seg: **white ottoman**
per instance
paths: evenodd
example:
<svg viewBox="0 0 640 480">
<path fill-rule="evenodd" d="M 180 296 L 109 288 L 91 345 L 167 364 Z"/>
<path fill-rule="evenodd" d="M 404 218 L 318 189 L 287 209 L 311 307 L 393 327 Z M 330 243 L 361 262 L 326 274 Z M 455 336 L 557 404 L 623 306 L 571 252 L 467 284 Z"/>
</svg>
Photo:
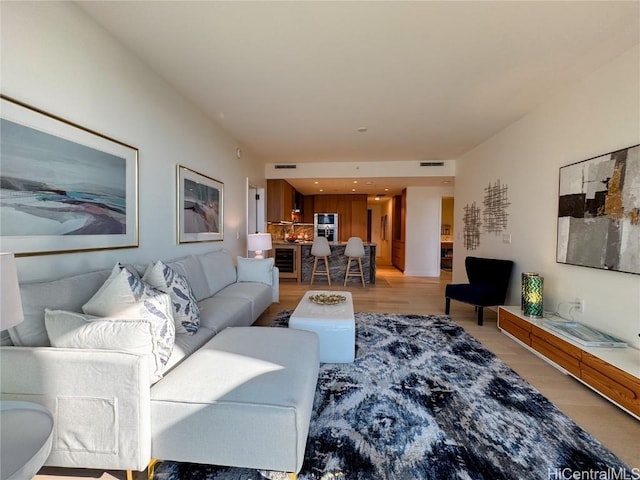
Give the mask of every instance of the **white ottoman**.
<svg viewBox="0 0 640 480">
<path fill-rule="evenodd" d="M 355 355 L 355 326 L 353 304 L 351 293 L 347 291 L 307 291 L 289 319 L 289 327 L 315 332 L 319 338 L 320 363 L 349 363 L 354 361 Z M 347 298 L 344 302 L 333 305 L 322 305 L 311 302 L 309 297 L 318 294 L 331 294 L 342 295 Z"/>
</svg>

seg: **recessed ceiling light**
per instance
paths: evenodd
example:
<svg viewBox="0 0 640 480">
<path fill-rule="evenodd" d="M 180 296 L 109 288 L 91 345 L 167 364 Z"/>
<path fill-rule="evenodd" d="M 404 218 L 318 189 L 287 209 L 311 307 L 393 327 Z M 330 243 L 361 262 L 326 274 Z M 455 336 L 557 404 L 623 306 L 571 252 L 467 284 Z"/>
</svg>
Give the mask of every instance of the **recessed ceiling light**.
<svg viewBox="0 0 640 480">
<path fill-rule="evenodd" d="M 364 133 L 368 131 L 368 128 L 366 127 L 358 127 L 357 130 L 359 133 Z"/>
<path fill-rule="evenodd" d="M 375 197 L 375 200 L 378 201 L 380 200 L 380 197 Z"/>
<path fill-rule="evenodd" d="M 356 180 L 354 180 L 353 183 L 356 184 L 359 182 Z"/>
<path fill-rule="evenodd" d="M 385 191 L 389 191 L 389 188 L 385 188 Z"/>
<path fill-rule="evenodd" d="M 319 184 L 319 182 L 318 181 L 314 181 L 314 184 Z"/>
<path fill-rule="evenodd" d="M 323 189 L 318 190 L 321 192 L 322 192 L 325 190 Z"/>
<path fill-rule="evenodd" d="M 357 190 L 354 188 L 353 187 L 352 192 L 355 192 Z"/>
</svg>

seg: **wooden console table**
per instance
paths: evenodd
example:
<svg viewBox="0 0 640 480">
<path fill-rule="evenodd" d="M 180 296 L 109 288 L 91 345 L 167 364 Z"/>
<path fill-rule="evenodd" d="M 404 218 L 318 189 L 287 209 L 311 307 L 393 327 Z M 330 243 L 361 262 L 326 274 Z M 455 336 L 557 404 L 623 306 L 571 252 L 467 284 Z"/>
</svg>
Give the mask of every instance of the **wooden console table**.
<svg viewBox="0 0 640 480">
<path fill-rule="evenodd" d="M 534 319 L 524 316 L 518 306 L 499 307 L 498 318 L 498 326 L 500 330 L 563 372 L 572 376 L 635 417 L 640 420 L 640 350 L 630 347 L 622 348 L 588 347 L 559 334 L 545 326 L 543 319 Z"/>
</svg>

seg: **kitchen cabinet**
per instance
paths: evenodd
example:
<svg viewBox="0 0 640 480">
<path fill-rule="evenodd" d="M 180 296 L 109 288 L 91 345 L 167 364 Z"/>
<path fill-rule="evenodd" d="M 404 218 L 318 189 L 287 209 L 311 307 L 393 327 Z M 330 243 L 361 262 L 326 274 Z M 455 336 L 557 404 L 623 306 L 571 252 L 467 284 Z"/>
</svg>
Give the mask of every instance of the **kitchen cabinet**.
<svg viewBox="0 0 640 480">
<path fill-rule="evenodd" d="M 314 195 L 306 195 L 302 197 L 302 207 L 303 223 L 314 223 Z"/>
<path fill-rule="evenodd" d="M 441 268 L 450 270 L 452 269 L 453 253 L 453 242 L 449 241 L 441 241 Z"/>
<path fill-rule="evenodd" d="M 339 217 L 339 236 L 338 240 L 345 242 L 352 236 L 359 237 L 366 241 L 367 235 L 367 194 L 327 194 L 325 195 L 315 195 L 313 201 L 313 206 L 315 213 L 338 213 Z"/>
<path fill-rule="evenodd" d="M 269 179 L 267 182 L 267 222 L 291 221 L 291 212 L 294 206 L 295 196 L 295 190 L 289 183 L 284 180 L 273 180 Z"/>
<path fill-rule="evenodd" d="M 282 242 L 273 242 L 272 254 L 274 258 L 275 265 L 279 270 L 279 277 L 285 279 L 283 278 L 296 279 L 299 283 L 300 279 L 301 266 L 300 245 L 295 243 Z"/>
<path fill-rule="evenodd" d="M 397 268 L 404 272 L 405 268 L 405 246 L 406 224 L 406 189 L 404 189 L 401 194 L 393 197 L 392 216 L 392 264 Z"/>
</svg>

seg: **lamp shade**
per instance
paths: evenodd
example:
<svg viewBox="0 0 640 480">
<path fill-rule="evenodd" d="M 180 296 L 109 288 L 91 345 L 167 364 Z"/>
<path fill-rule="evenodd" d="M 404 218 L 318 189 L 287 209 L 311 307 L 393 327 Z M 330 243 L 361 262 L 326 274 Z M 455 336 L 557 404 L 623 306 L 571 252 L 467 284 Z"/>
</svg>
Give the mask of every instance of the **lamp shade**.
<svg viewBox="0 0 640 480">
<path fill-rule="evenodd" d="M 0 253 L 0 330 L 5 330 L 22 322 L 24 318 L 19 289 L 17 273 L 14 255 L 11 253 Z"/>
<path fill-rule="evenodd" d="M 523 276 L 522 297 L 522 310 L 525 315 L 535 318 L 541 318 L 543 315 L 543 294 L 544 278 L 536 274 L 530 274 L 526 276 Z"/>
<path fill-rule="evenodd" d="M 272 247 L 272 241 L 270 233 L 258 233 L 254 234 L 249 234 L 247 242 L 247 250 L 256 252 L 256 258 L 262 258 L 262 252 L 265 250 L 270 250 Z"/>
<path fill-rule="evenodd" d="M 530 272 L 522 272 L 521 277 L 521 309 L 524 310 L 525 304 L 525 288 L 527 284 L 527 277 L 534 276 L 539 276 L 539 274 L 538 273 Z"/>
</svg>

